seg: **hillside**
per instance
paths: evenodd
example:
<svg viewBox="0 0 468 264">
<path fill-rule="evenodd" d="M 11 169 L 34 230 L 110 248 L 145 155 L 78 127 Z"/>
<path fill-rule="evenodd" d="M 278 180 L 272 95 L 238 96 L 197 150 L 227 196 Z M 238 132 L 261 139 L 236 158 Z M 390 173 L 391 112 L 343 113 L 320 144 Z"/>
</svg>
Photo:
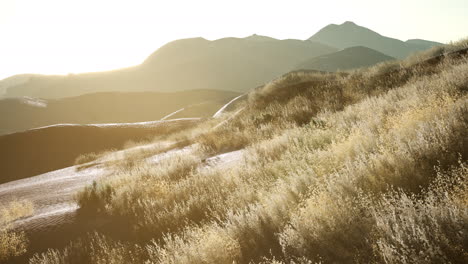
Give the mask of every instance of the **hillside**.
<svg viewBox="0 0 468 264">
<path fill-rule="evenodd" d="M 341 49 L 357 46 L 362 46 L 370 48 L 392 57 L 399 58 L 404 58 L 414 52 L 427 49 L 433 46 L 442 45 L 442 43 L 433 42 L 422 40 L 409 40 L 407 43 L 400 40 L 383 36 L 367 28 L 357 25 L 352 22 L 348 21 L 340 25 L 332 24 L 325 27 L 311 37 L 310 36 L 309 40 L 321 43 Z"/>
<path fill-rule="evenodd" d="M 341 25 L 332 24 L 322 29 L 306 41 L 290 39 L 280 40 L 255 34 L 245 38 L 225 38 L 212 41 L 201 38 L 184 39 L 171 42 L 160 48 L 148 57 L 141 65 L 113 71 L 92 73 L 72 74 L 61 76 L 28 75 L 27 79 L 21 78 L 21 82 L 0 81 L 0 91 L 5 90 L 4 96 L 12 97 L 27 96 L 48 99 L 75 96 L 89 93 L 117 91 L 128 92 L 154 91 L 159 92 L 170 92 L 187 90 L 208 89 L 244 92 L 253 87 L 260 86 L 283 73 L 294 69 L 299 63 L 318 56 L 335 52 L 339 50 L 355 46 L 362 46 L 373 49 L 389 56 L 397 58 L 403 58 L 414 52 L 424 50 L 440 43 L 416 39 L 405 42 L 383 36 L 373 31 L 350 22 L 346 22 Z"/>
<path fill-rule="evenodd" d="M 349 48 L 333 53 L 319 56 L 305 61 L 296 66 L 297 69 L 304 69 L 334 72 L 338 70 L 347 70 L 364 67 L 368 67 L 384 61 L 394 60 L 395 59 L 384 54 L 366 47 L 359 46 Z"/>
<path fill-rule="evenodd" d="M 202 38 L 184 39 L 171 42 L 160 48 L 152 54 L 139 66 L 114 71 L 61 76 L 33 76 L 28 82 L 14 86 L 10 86 L 7 90 L 6 96 L 27 96 L 47 99 L 74 96 L 89 93 L 112 91 L 133 92 L 148 91 L 169 92 L 204 89 L 234 91 L 244 92 L 251 88 L 263 84 L 289 70 L 302 60 L 336 51 L 336 49 L 322 44 L 309 41 L 295 40 L 280 40 L 265 38 L 260 42 L 258 37 L 248 37 L 246 38 L 227 38 L 211 41 Z"/>
<path fill-rule="evenodd" d="M 180 109 L 185 108 L 171 118 L 198 117 L 210 117 L 223 105 L 239 94 L 235 92 L 208 90 L 195 90 L 170 93 L 144 92 L 111 92 L 95 93 L 72 97 L 45 100 L 27 97 L 0 99 L 0 134 L 16 132 L 38 127 L 64 123 L 86 124 L 97 123 L 126 123 L 158 120 Z"/>
<path fill-rule="evenodd" d="M 96 154 L 113 149 L 121 149 L 130 141 L 139 141 L 150 140 L 156 137 L 163 137 L 167 134 L 174 133 L 182 129 L 194 126 L 200 119 L 181 119 L 177 120 L 147 122 L 143 123 L 78 125 L 74 124 L 62 124 L 38 128 L 16 133 L 0 136 L 0 183 L 2 183 L 33 176 L 73 165 L 78 156 L 89 154 Z"/>
<path fill-rule="evenodd" d="M 418 46 L 419 49 L 428 49 L 435 46 L 439 46 L 443 44 L 442 43 L 425 40 L 419 39 L 411 39 L 404 42 L 413 45 Z"/>
<path fill-rule="evenodd" d="M 34 76 L 36 76 L 33 74 L 19 74 L 21 75 L 16 75 L 0 80 L 0 98 L 1 98 L 6 95 L 7 89 L 10 87 L 12 87 L 20 85 L 27 82 Z"/>
<path fill-rule="evenodd" d="M 424 53 L 416 59 L 396 61 L 350 72 L 331 73 L 312 71 L 293 71 L 250 91 L 247 99 L 216 119 L 208 119 L 147 145 L 151 152 L 171 156 L 166 159 L 156 155 L 150 164 L 137 153 L 116 161 L 118 169 L 97 180 L 76 195 L 77 212 L 71 225 L 81 232 L 66 242 L 46 251 L 47 243 L 36 239 L 24 256 L 33 263 L 348 263 L 467 263 L 465 229 L 468 217 L 466 202 L 468 187 L 468 122 L 466 117 L 468 98 L 468 42 L 460 42 L 442 48 L 443 56 L 438 48 Z M 49 240 L 55 235 L 64 240 L 63 235 L 50 232 L 40 234 Z M 177 143 L 177 147 L 167 150 L 164 142 Z"/>
</svg>

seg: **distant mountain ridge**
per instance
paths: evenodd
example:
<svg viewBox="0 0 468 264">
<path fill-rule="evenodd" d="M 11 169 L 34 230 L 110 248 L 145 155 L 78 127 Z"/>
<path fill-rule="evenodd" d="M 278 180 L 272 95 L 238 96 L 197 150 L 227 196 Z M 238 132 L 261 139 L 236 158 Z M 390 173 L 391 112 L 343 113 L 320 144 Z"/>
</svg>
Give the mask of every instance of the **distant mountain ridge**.
<svg viewBox="0 0 468 264">
<path fill-rule="evenodd" d="M 170 92 L 202 89 L 236 91 L 245 91 L 269 81 L 288 71 L 302 60 L 337 51 L 337 49 L 320 43 L 300 40 L 278 40 L 270 38 L 256 36 L 244 38 L 225 38 L 213 41 L 199 38 L 176 40 L 165 45 L 152 54 L 139 66 L 114 71 L 54 77 L 44 76 L 34 76 L 29 81 L 7 89 L 7 96 L 30 96 L 40 98 L 60 98 L 96 92 L 119 91 L 131 92 L 144 91 Z"/>
<path fill-rule="evenodd" d="M 347 48 L 346 49 L 333 53 L 319 56 L 305 61 L 300 64 L 295 68 L 305 70 L 316 70 L 323 71 L 334 72 L 338 70 L 348 70 L 358 68 L 371 66 L 381 62 L 396 59 L 382 53 L 366 47 L 360 46 L 355 47 Z"/>
<path fill-rule="evenodd" d="M 410 40 L 406 42 L 396 39 L 383 36 L 369 29 L 358 25 L 353 22 L 347 21 L 340 25 L 332 24 L 328 25 L 312 36 L 309 40 L 322 43 L 328 45 L 341 49 L 357 46 L 362 46 L 367 47 L 396 58 L 404 58 L 414 52 L 423 50 L 438 45 L 444 45 L 441 43 L 424 40 Z"/>
<path fill-rule="evenodd" d="M 431 48 L 435 46 L 438 46 L 443 45 L 442 43 L 431 41 L 419 39 L 411 39 L 404 42 L 416 46 L 421 49 L 427 49 Z"/>
<path fill-rule="evenodd" d="M 212 41 L 201 38 L 184 39 L 173 41 L 161 47 L 148 57 L 141 65 L 119 70 L 104 72 L 76 74 L 65 76 L 28 75 L 13 82 L 5 80 L 0 81 L 0 96 L 3 91 L 6 97 L 29 96 L 39 98 L 61 98 L 99 92 L 134 92 L 145 91 L 168 92 L 205 89 L 243 92 L 263 84 L 285 73 L 295 69 L 301 63 L 319 56 L 336 52 L 350 47 L 361 46 L 369 48 L 395 58 L 404 58 L 413 52 L 427 49 L 441 43 L 417 39 L 412 39 L 405 42 L 383 36 L 367 28 L 359 26 L 352 22 L 346 22 L 340 25 L 332 24 L 325 27 L 307 40 L 298 40 L 290 39 L 280 40 L 269 37 L 254 34 L 245 38 L 224 38 Z"/>
<path fill-rule="evenodd" d="M 2 80 L 0 80 L 0 98 L 6 94 L 8 88 L 11 87 L 17 86 L 23 84 L 27 82 L 34 76 L 36 76 L 33 74 L 21 74 L 17 75 L 11 76 Z"/>
</svg>

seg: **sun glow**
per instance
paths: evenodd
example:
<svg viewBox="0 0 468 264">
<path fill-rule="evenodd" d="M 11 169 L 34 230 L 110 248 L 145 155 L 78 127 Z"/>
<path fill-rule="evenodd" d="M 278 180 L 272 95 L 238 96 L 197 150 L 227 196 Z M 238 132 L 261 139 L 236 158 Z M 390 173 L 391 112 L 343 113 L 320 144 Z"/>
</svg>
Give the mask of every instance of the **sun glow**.
<svg viewBox="0 0 468 264">
<path fill-rule="evenodd" d="M 62 74 L 107 70 L 139 64 L 150 54 L 163 44 L 176 39 L 201 36 L 210 40 L 229 36 L 242 37 L 255 33 L 278 38 L 291 38 L 306 39 L 328 23 L 341 23 L 349 19 L 386 35 L 402 39 L 411 38 L 425 38 L 438 41 L 449 41 L 462 37 L 460 32 L 468 26 L 467 20 L 463 15 L 466 4 L 461 0 L 446 1 L 444 7 L 421 0 L 388 4 L 376 3 L 370 0 L 347 1 L 337 0 L 322 2 L 302 0 L 292 1 L 218 1 L 210 0 L 192 1 L 102 0 L 98 1 L 94 0 L 1 0 L 0 5 L 0 79 L 16 74 L 25 73 Z M 450 8 L 452 16 L 441 19 L 435 24 L 433 18 L 444 13 L 444 8 Z M 412 18 L 416 8 L 427 8 L 420 13 L 423 17 L 414 24 Z M 447 31 L 447 26 L 454 30 Z M 399 14 L 398 20 L 393 16 Z M 443 19 L 445 24 L 439 24 Z M 406 8 L 400 8 L 404 4 Z"/>
</svg>

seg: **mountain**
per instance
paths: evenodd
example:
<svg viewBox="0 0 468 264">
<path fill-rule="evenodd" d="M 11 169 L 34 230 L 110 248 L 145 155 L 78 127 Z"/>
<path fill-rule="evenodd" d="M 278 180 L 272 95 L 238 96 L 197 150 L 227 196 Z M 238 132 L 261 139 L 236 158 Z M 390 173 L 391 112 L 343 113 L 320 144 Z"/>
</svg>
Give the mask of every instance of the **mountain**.
<svg viewBox="0 0 468 264">
<path fill-rule="evenodd" d="M 382 53 L 366 47 L 360 46 L 355 47 L 347 48 L 346 49 L 333 53 L 319 56 L 305 61 L 301 63 L 297 66 L 297 69 L 326 71 L 333 72 L 339 70 L 347 70 L 355 68 L 366 67 L 385 61 L 394 60 L 394 58 L 386 55 Z"/>
<path fill-rule="evenodd" d="M 397 58 L 404 58 L 414 52 L 423 50 L 438 45 L 442 45 L 442 43 L 433 42 L 424 40 L 411 40 L 407 42 L 404 42 L 400 40 L 383 36 L 367 28 L 357 25 L 352 22 L 348 21 L 340 25 L 332 24 L 325 27 L 308 39 L 309 40 L 322 43 L 331 46 L 341 49 L 356 46 L 364 46 L 378 51 L 390 56 Z"/>
<path fill-rule="evenodd" d="M 288 71 L 302 60 L 337 51 L 337 49 L 320 43 L 298 40 L 278 40 L 266 37 L 254 35 L 246 38 L 227 38 L 211 41 L 202 38 L 184 39 L 171 42 L 162 47 L 152 54 L 139 66 L 107 72 L 89 73 L 64 76 L 34 76 L 24 83 L 8 87 L 6 96 L 29 96 L 39 98 L 59 98 L 97 92 L 116 91 L 134 92 L 139 91 L 175 91 L 205 89 L 210 89 L 234 91 L 245 91 L 262 84 Z"/>
<path fill-rule="evenodd" d="M 255 34 L 252 35 L 245 38 L 246 39 L 252 41 L 273 41 L 277 40 L 277 39 L 266 36 L 259 35 Z"/>
<path fill-rule="evenodd" d="M 0 92 L 9 97 L 28 96 L 38 98 L 60 98 L 80 95 L 88 93 L 116 91 L 128 92 L 147 91 L 155 91 L 160 92 L 205 89 L 211 89 L 244 92 L 252 88 L 256 87 L 293 69 L 303 61 L 322 55 L 332 53 L 342 49 L 357 46 L 363 46 L 375 50 L 392 57 L 403 58 L 416 51 L 427 49 L 440 43 L 425 40 L 413 39 L 405 42 L 383 36 L 369 29 L 359 26 L 352 22 L 346 22 L 340 25 L 331 24 L 322 29 L 306 41 L 290 39 L 280 40 L 269 37 L 254 34 L 245 38 L 225 38 L 212 41 L 201 38 L 182 39 L 171 42 L 158 49 L 145 60 L 141 65 L 113 71 L 77 74 L 62 76 L 27 75 L 27 79 L 23 77 L 18 81 L 12 82 L 7 79 L 0 82 Z"/>
<path fill-rule="evenodd" d="M 411 40 L 407 40 L 405 43 L 415 46 L 421 49 L 428 49 L 434 46 L 438 46 L 443 45 L 442 43 L 431 41 L 419 39 L 409 39 Z"/>
<path fill-rule="evenodd" d="M 0 81 L 0 98 L 6 94 L 6 90 L 10 87 L 16 86 L 27 82 L 34 76 L 36 75 L 32 74 L 18 74 L 20 75 L 15 75 L 4 79 Z"/>
<path fill-rule="evenodd" d="M 127 93 L 121 92 L 111 92 L 95 93 L 72 97 L 46 100 L 27 97 L 0 99 L 0 134 L 16 132 L 33 128 L 63 123 L 87 124 L 94 123 L 126 123 L 158 120 L 170 114 L 183 108 L 183 110 L 176 113 L 171 118 L 194 117 L 208 117 L 212 115 L 231 99 L 239 95 L 239 93 L 226 91 L 204 90 L 195 90 L 170 93 L 142 92 Z"/>
</svg>

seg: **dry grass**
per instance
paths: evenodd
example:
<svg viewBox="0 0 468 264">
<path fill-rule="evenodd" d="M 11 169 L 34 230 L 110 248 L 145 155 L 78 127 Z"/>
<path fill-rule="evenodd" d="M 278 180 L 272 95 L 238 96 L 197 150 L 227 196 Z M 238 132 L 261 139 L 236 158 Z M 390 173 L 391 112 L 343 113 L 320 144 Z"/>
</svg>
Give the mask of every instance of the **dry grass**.
<svg viewBox="0 0 468 264">
<path fill-rule="evenodd" d="M 32 203 L 25 201 L 14 201 L 8 204 L 0 204 L 0 262 L 5 261 L 13 257 L 21 255 L 26 253 L 27 245 L 28 241 L 24 232 L 16 232 L 11 230 L 11 223 L 15 220 L 32 214 L 34 209 Z"/>
<path fill-rule="evenodd" d="M 467 195 L 468 119 L 468 62 L 466 58 L 448 58 L 436 64 L 427 65 L 419 62 L 404 61 L 397 64 L 382 64 L 370 69 L 338 74 L 325 74 L 301 72 L 292 73 L 254 91 L 243 106 L 244 110 L 222 126 L 216 126 L 217 121 L 209 121 L 174 137 L 194 144 L 188 151 L 176 153 L 154 165 L 137 162 L 125 167 L 114 176 L 101 180 L 81 193 L 79 200 L 84 220 L 98 217 L 108 221 L 108 225 L 98 231 L 103 235 L 89 235 L 61 250 L 50 250 L 33 258 L 32 263 L 72 263 L 76 261 L 95 263 L 388 263 L 466 263 L 468 243 L 466 232 L 468 225 Z M 208 156 L 241 148 L 245 158 L 235 168 L 220 167 L 206 168 L 204 161 Z"/>
<path fill-rule="evenodd" d="M 83 154 L 76 158 L 74 164 L 77 165 L 78 165 L 91 162 L 97 159 L 102 155 L 92 152 L 90 153 Z"/>
<path fill-rule="evenodd" d="M 379 261 L 387 263 L 466 263 L 468 256 L 467 248 L 468 236 L 464 233 L 467 229 L 468 209 L 463 197 L 468 193 L 468 168 L 466 163 L 445 172 L 439 172 L 438 177 L 432 186 L 419 197 L 413 194 L 408 194 L 401 191 L 388 193 L 370 209 L 371 218 L 374 222 L 374 227 L 372 238 L 376 245 L 374 251 Z"/>
</svg>

